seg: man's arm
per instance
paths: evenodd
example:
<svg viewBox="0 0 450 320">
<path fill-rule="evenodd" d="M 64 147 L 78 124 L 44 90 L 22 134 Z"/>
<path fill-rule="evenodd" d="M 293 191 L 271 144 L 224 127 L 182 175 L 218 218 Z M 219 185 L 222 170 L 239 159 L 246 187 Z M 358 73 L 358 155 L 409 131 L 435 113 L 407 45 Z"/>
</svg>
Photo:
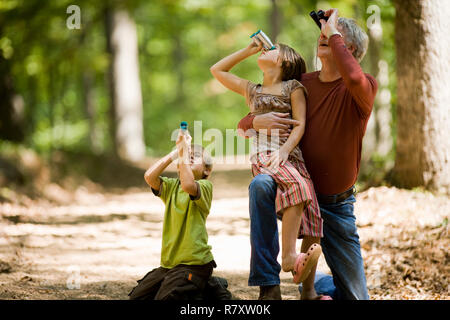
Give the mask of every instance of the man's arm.
<svg viewBox="0 0 450 320">
<path fill-rule="evenodd" d="M 175 150 L 170 153 L 161 159 L 152 166 L 145 172 L 144 177 L 145 180 L 148 185 L 153 189 L 157 191 L 159 191 L 160 187 L 160 176 L 165 169 L 169 166 L 176 157 L 177 155 L 177 150 Z"/>
<path fill-rule="evenodd" d="M 238 124 L 238 133 L 241 137 L 248 138 L 252 136 L 250 133 L 253 128 L 253 121 L 255 117 L 255 116 L 250 113 L 249 113 L 243 118 L 242 118 Z"/>
<path fill-rule="evenodd" d="M 333 54 L 336 65 L 341 75 L 346 86 L 359 107 L 360 115 L 365 118 L 369 116 L 373 106 L 377 89 L 377 82 L 373 77 L 369 77 L 365 75 L 359 63 L 345 45 L 342 35 L 337 30 L 338 9 L 331 9 L 326 11 L 325 15 L 329 17 L 328 21 L 321 19 L 322 29 L 322 33 L 329 39 L 328 44 L 330 47 Z"/>
<path fill-rule="evenodd" d="M 300 122 L 294 119 L 289 119 L 290 113 L 269 112 L 264 114 L 258 115 L 247 114 L 247 116 L 241 119 L 238 125 L 238 134 L 243 137 L 248 138 L 252 136 L 253 129 L 254 130 L 258 131 L 263 129 L 267 130 L 267 135 L 272 135 L 270 134 L 278 135 L 281 137 L 289 137 L 291 130 L 291 126 L 296 126 L 300 125 Z"/>
<path fill-rule="evenodd" d="M 338 35 L 332 35 L 328 42 L 334 57 L 338 69 L 346 85 L 360 109 L 361 114 L 364 118 L 369 116 L 373 106 L 378 86 L 376 81 L 373 77 L 369 77 L 365 75 L 360 65 L 350 52 L 346 47 L 342 37 Z"/>
</svg>

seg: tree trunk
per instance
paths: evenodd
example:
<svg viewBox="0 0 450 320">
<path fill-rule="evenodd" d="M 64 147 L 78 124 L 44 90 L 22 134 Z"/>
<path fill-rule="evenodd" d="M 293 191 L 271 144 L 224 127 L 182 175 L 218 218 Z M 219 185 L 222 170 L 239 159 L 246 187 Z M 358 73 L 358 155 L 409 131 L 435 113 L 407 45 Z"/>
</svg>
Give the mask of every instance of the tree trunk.
<svg viewBox="0 0 450 320">
<path fill-rule="evenodd" d="M 448 83 L 450 76 L 450 48 L 448 40 L 448 30 L 450 30 L 450 2 L 438 0 L 410 0 L 407 5 L 402 1 L 396 0 L 395 36 L 397 60 L 398 94 L 397 117 L 397 137 L 396 158 L 394 170 L 394 182 L 399 186 L 409 188 L 423 186 L 427 189 L 441 192 L 449 193 L 450 183 L 450 134 L 449 130 L 450 116 L 449 108 L 450 94 Z"/>
<path fill-rule="evenodd" d="M 174 61 L 174 70 L 177 76 L 176 95 L 175 100 L 175 104 L 179 109 L 183 109 L 185 105 L 186 99 L 185 101 L 184 84 L 184 79 L 185 79 L 184 75 L 183 66 L 185 57 L 184 48 L 183 48 L 181 35 L 178 31 L 173 35 L 174 47 L 172 54 Z"/>
<path fill-rule="evenodd" d="M 368 25 L 369 46 L 366 59 L 368 59 L 369 73 L 376 77 L 379 87 L 377 96 L 374 104 L 372 113 L 367 126 L 363 144 L 363 160 L 368 161 L 373 154 L 383 157 L 386 157 L 392 149 L 393 143 L 391 128 L 392 115 L 391 114 L 391 94 L 389 90 L 389 76 L 388 63 L 381 59 L 382 38 L 383 32 L 380 19 L 374 23 Z M 386 163 L 385 171 L 392 169 L 392 163 Z M 365 1 L 365 8 L 370 7 L 370 1 Z"/>
<path fill-rule="evenodd" d="M 135 24 L 127 11 L 120 9 L 106 9 L 106 25 L 108 50 L 110 54 L 111 62 L 109 73 L 112 123 L 112 129 L 114 148 L 116 155 L 123 159 L 133 161 L 139 161 L 145 156 L 145 147 L 143 135 L 143 117 L 141 87 L 139 76 L 137 33 Z"/>
<path fill-rule="evenodd" d="M 271 28 L 269 36 L 273 43 L 275 43 L 281 30 L 281 21 L 282 17 L 281 16 L 281 12 L 279 9 L 278 5 L 277 0 L 271 0 L 272 6 L 271 8 L 269 20 Z"/>
<path fill-rule="evenodd" d="M 18 142 L 24 141 L 23 118 L 24 105 L 22 97 L 14 93 L 13 80 L 10 71 L 10 62 L 2 57 L 0 53 L 0 129 L 0 139 L 8 140 Z"/>
<path fill-rule="evenodd" d="M 89 71 L 85 70 L 82 75 L 83 95 L 83 102 L 85 110 L 86 115 L 88 119 L 89 127 L 89 144 L 91 151 L 95 154 L 99 154 L 101 151 L 101 146 L 99 134 L 95 119 L 96 113 L 94 92 L 93 88 L 94 84 L 93 74 Z"/>
</svg>

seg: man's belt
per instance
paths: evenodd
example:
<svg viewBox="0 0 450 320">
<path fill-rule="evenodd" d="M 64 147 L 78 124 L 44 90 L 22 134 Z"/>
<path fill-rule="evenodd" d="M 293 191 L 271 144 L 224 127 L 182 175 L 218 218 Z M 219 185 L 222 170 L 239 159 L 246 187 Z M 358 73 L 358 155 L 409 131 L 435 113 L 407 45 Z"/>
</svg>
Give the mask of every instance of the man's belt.
<svg viewBox="0 0 450 320">
<path fill-rule="evenodd" d="M 319 203 L 326 204 L 334 204 L 342 201 L 346 199 L 350 196 L 356 193 L 356 189 L 353 185 L 350 189 L 341 193 L 333 195 L 326 195 L 316 194 Z"/>
</svg>

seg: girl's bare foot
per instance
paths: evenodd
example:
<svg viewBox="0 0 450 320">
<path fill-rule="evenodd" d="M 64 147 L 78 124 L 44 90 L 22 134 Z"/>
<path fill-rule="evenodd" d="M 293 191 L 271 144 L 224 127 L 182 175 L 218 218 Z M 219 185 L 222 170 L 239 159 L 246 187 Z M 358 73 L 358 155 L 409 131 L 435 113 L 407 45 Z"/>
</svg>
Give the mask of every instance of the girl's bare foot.
<svg viewBox="0 0 450 320">
<path fill-rule="evenodd" d="M 297 258 L 298 255 L 296 253 L 292 253 L 291 255 L 285 256 L 282 257 L 282 270 L 285 272 L 289 272 L 294 270 L 295 262 Z"/>
<path fill-rule="evenodd" d="M 314 288 L 308 289 L 306 291 L 304 287 L 301 294 L 301 300 L 315 300 L 320 297 L 317 295 L 317 293 Z"/>
</svg>

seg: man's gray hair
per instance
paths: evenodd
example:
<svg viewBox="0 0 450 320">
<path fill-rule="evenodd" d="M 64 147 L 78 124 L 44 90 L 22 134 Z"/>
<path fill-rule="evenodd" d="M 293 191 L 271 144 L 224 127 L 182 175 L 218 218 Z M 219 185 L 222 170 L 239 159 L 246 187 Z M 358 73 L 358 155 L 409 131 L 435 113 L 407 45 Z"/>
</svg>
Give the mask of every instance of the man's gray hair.
<svg viewBox="0 0 450 320">
<path fill-rule="evenodd" d="M 354 19 L 345 18 L 343 17 L 339 17 L 337 22 L 339 26 L 341 26 L 345 42 L 348 47 L 352 46 L 355 50 L 354 49 L 353 56 L 358 60 L 356 61 L 361 62 L 367 52 L 369 40 L 368 35 L 359 27 Z"/>
</svg>

